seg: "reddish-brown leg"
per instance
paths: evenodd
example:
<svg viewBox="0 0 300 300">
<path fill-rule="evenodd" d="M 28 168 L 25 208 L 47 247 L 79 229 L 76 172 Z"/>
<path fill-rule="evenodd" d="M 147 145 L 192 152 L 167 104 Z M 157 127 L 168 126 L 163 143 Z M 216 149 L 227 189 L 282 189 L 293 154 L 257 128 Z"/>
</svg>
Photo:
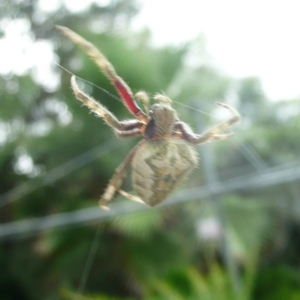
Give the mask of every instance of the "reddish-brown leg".
<svg viewBox="0 0 300 300">
<path fill-rule="evenodd" d="M 76 44 L 78 45 L 92 58 L 102 71 L 108 78 L 114 86 L 129 110 L 132 113 L 142 122 L 147 123 L 150 118 L 145 114 L 142 111 L 135 101 L 132 94 L 131 90 L 121 77 L 118 76 L 114 68 L 110 62 L 106 58 L 96 47 L 86 40 L 79 35 L 68 28 L 63 26 L 56 26 L 60 31 Z"/>
<path fill-rule="evenodd" d="M 139 131 L 146 126 L 140 121 L 135 119 L 123 121 L 119 121 L 113 114 L 100 103 L 98 102 L 90 96 L 84 93 L 78 86 L 76 82 L 76 77 L 72 75 L 71 82 L 71 86 L 76 97 L 79 100 L 93 112 L 98 116 L 104 119 L 107 124 L 115 129 L 116 134 L 119 136 L 116 132 L 121 132 L 137 130 Z M 132 135 L 138 135 L 137 133 Z M 129 134 L 126 136 L 130 136 Z"/>
</svg>

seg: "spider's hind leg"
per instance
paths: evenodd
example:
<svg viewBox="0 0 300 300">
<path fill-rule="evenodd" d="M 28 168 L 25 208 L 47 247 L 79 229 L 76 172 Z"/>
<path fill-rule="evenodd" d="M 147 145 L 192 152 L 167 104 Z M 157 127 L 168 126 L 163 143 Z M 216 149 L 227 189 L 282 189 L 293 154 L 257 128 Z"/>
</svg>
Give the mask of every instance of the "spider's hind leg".
<svg viewBox="0 0 300 300">
<path fill-rule="evenodd" d="M 132 201 L 138 202 L 139 203 L 146 204 L 140 197 L 133 195 L 122 190 L 119 190 L 119 193 L 128 199 Z"/>
<path fill-rule="evenodd" d="M 125 177 L 125 173 L 126 169 L 130 166 L 132 160 L 138 148 L 144 144 L 147 141 L 143 140 L 141 142 L 137 144 L 133 150 L 129 153 L 125 159 L 121 164 L 116 170 L 115 173 L 112 178 L 111 178 L 107 187 L 99 202 L 100 207 L 106 210 L 109 210 L 108 204 L 116 197 L 116 193 L 118 192 L 123 195 L 126 193 L 120 190 L 120 189 L 123 183 L 123 178 Z"/>
<path fill-rule="evenodd" d="M 109 183 L 104 193 L 99 201 L 99 204 L 101 208 L 105 210 L 109 210 L 108 204 L 114 199 L 116 194 L 120 188 L 123 182 L 123 178 L 125 177 L 124 170 L 125 172 L 126 165 L 123 171 L 118 171 L 119 167 L 117 170 L 109 182 Z"/>
</svg>

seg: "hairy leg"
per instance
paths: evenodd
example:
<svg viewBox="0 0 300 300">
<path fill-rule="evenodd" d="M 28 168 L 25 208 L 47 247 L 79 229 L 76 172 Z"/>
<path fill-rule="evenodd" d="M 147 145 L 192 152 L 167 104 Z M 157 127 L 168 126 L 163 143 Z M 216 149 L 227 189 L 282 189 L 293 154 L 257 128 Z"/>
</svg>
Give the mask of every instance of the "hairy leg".
<svg viewBox="0 0 300 300">
<path fill-rule="evenodd" d="M 119 190 L 119 193 L 123 196 L 132 201 L 133 201 L 147 205 L 146 204 L 140 197 L 139 197 L 126 192 L 122 190 Z"/>
<path fill-rule="evenodd" d="M 140 91 L 135 94 L 135 98 L 136 98 L 140 101 L 141 101 L 142 104 L 147 115 L 148 114 L 149 114 L 150 107 L 150 103 L 148 95 L 144 91 Z"/>
<path fill-rule="evenodd" d="M 141 122 L 147 123 L 149 119 L 147 115 L 143 113 L 137 104 L 134 99 L 131 91 L 129 87 L 122 78 L 118 76 L 113 66 L 107 59 L 94 45 L 87 41 L 82 37 L 68 28 L 63 26 L 56 26 L 60 31 L 72 41 L 83 49 L 87 54 L 90 57 L 94 60 L 96 64 L 102 71 L 107 77 L 114 86 L 130 112 L 134 114 Z"/>
<path fill-rule="evenodd" d="M 233 124 L 240 120 L 240 116 L 238 112 L 232 107 L 228 105 L 221 103 L 216 103 L 219 105 L 227 109 L 231 112 L 233 116 L 229 120 L 222 123 L 210 129 L 202 134 L 195 134 L 189 126 L 189 125 L 185 123 L 180 121 L 176 122 L 175 127 L 177 137 L 182 138 L 188 141 L 193 144 L 198 144 L 206 142 L 212 140 L 217 140 L 229 138 L 233 133 L 224 134 L 220 133 L 229 127 Z"/>
<path fill-rule="evenodd" d="M 116 193 L 119 192 L 125 176 L 126 169 L 129 167 L 134 156 L 139 147 L 143 145 L 143 144 L 147 141 L 143 140 L 141 142 L 137 144 L 133 150 L 129 153 L 125 159 L 121 164 L 116 170 L 115 173 L 112 178 L 111 178 L 107 187 L 99 202 L 100 207 L 106 210 L 109 210 L 108 205 L 115 197 Z"/>
<path fill-rule="evenodd" d="M 138 128 L 141 128 L 145 126 L 143 123 L 138 120 L 119 121 L 114 115 L 113 113 L 112 113 L 100 103 L 90 96 L 89 96 L 82 91 L 78 86 L 76 82 L 76 77 L 72 75 L 71 82 L 71 86 L 76 97 L 79 100 L 93 112 L 98 116 L 104 119 L 105 122 L 110 126 L 116 129 L 121 131 L 130 130 Z"/>
</svg>

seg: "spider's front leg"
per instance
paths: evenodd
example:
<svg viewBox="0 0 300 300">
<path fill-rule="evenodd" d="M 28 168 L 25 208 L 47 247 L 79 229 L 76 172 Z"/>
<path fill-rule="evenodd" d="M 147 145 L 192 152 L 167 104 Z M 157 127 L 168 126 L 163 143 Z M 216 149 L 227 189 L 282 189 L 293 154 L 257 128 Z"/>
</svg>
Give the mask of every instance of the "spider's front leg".
<svg viewBox="0 0 300 300">
<path fill-rule="evenodd" d="M 214 127 L 200 135 L 194 133 L 190 127 L 185 123 L 180 121 L 176 122 L 175 126 L 175 130 L 180 131 L 177 133 L 177 137 L 184 139 L 188 141 L 193 144 L 198 144 L 213 140 L 219 140 L 229 138 L 233 133 L 220 133 L 232 125 L 240 120 L 240 114 L 232 107 L 226 104 L 222 103 L 216 103 L 219 105 L 227 109 L 231 112 L 232 116 L 229 120 L 222 123 Z"/>
<path fill-rule="evenodd" d="M 142 132 L 145 126 L 145 124 L 138 120 L 133 120 L 119 121 L 115 116 L 115 115 L 89 95 L 85 94 L 78 86 L 76 82 L 76 77 L 72 75 L 71 80 L 71 86 L 76 98 L 82 102 L 86 106 L 99 117 L 103 118 L 106 123 L 114 129 L 116 135 L 120 137 L 124 136 L 133 136 L 142 135 Z"/>
<path fill-rule="evenodd" d="M 134 99 L 130 88 L 120 76 L 118 76 L 113 66 L 107 59 L 94 45 L 87 41 L 82 37 L 68 28 L 63 26 L 56 26 L 60 31 L 76 44 L 80 46 L 88 55 L 90 57 L 94 60 L 97 65 L 112 83 L 121 97 L 129 111 L 135 115 L 137 119 L 146 124 L 149 122 L 149 118 L 140 108 L 137 104 Z"/>
<path fill-rule="evenodd" d="M 121 164 L 116 170 L 115 173 L 112 178 L 111 178 L 107 187 L 99 202 L 100 207 L 106 210 L 109 210 L 108 204 L 115 198 L 117 192 L 118 192 L 126 197 L 131 200 L 139 202 L 144 202 L 141 200 L 137 200 L 137 197 L 136 197 L 125 192 L 121 190 L 120 189 L 122 185 L 126 170 L 130 165 L 135 154 L 139 147 L 143 145 L 143 144 L 147 141 L 143 140 L 141 142 L 137 144 L 133 150 L 129 153 L 125 159 Z"/>
</svg>

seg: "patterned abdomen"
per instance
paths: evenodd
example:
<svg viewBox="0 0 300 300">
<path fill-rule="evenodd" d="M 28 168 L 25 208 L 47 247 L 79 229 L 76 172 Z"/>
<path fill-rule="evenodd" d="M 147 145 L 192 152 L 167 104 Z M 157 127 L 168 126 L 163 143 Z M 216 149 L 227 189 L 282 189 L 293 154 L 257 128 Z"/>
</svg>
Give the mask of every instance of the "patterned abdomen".
<svg viewBox="0 0 300 300">
<path fill-rule="evenodd" d="M 171 139 L 167 140 L 150 140 L 138 149 L 132 161 L 132 182 L 134 190 L 145 203 L 150 206 L 154 206 L 162 201 L 178 186 L 185 180 L 197 165 L 198 161 L 196 152 L 193 147 L 183 140 L 175 139 Z"/>
</svg>

